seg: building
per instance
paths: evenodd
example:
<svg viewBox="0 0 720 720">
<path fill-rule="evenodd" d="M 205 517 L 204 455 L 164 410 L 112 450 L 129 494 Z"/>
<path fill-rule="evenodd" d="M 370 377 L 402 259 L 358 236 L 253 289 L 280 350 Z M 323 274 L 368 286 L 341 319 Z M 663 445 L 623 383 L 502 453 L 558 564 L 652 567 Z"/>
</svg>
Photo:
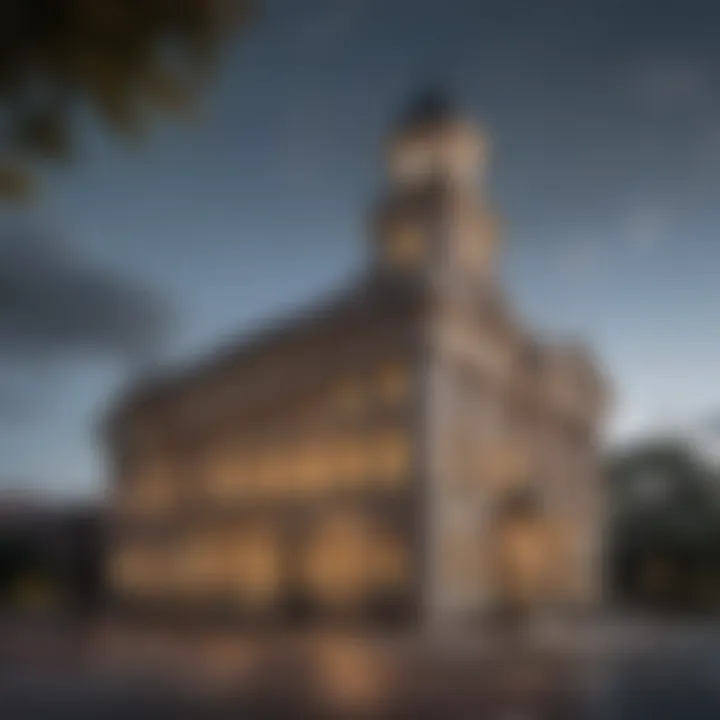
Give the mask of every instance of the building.
<svg viewBox="0 0 720 720">
<path fill-rule="evenodd" d="M 427 625 L 476 617 L 498 608 L 526 609 L 593 606 L 598 600 L 599 477 L 595 442 L 605 397 L 603 380 L 581 347 L 546 345 L 529 335 L 513 316 L 497 285 L 498 221 L 483 193 L 488 151 L 486 139 L 437 94 L 428 93 L 411 102 L 388 141 L 388 184 L 373 214 L 369 264 L 361 278 L 340 295 L 180 375 L 147 382 L 122 400 L 113 412 L 108 430 L 114 476 L 114 519 L 111 570 L 116 597 L 125 608 L 270 622 L 326 619 L 407 621 Z"/>
</svg>

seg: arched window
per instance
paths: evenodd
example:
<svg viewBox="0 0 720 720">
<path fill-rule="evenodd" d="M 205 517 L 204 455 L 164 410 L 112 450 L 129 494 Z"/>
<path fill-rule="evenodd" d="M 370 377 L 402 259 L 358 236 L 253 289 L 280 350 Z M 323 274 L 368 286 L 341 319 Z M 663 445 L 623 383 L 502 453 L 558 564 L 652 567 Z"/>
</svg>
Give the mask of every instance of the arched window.
<svg viewBox="0 0 720 720">
<path fill-rule="evenodd" d="M 368 530 L 362 520 L 351 516 L 330 518 L 320 525 L 309 538 L 302 554 L 302 574 L 306 586 L 312 596 L 322 604 L 334 606 L 344 606 L 361 601 L 367 594 L 370 583 L 370 569 L 369 565 L 371 557 Z"/>
<path fill-rule="evenodd" d="M 407 543 L 403 538 L 394 533 L 388 531 L 378 530 L 373 537 L 371 553 L 372 563 L 372 572 L 373 584 L 377 590 L 386 591 L 394 591 L 406 588 L 410 580 L 411 571 L 410 560 Z"/>
<path fill-rule="evenodd" d="M 392 428 L 379 433 L 371 444 L 371 448 L 368 454 L 373 466 L 373 474 L 381 485 L 395 487 L 403 484 L 408 477 L 412 466 L 412 446 L 407 432 L 399 428 Z"/>
<path fill-rule="evenodd" d="M 359 378 L 350 376 L 345 378 L 340 381 L 333 391 L 334 405 L 335 410 L 344 416 L 349 415 L 356 415 L 362 411 L 367 405 L 367 389 L 363 384 Z"/>
<path fill-rule="evenodd" d="M 266 606 L 274 603 L 278 598 L 282 583 L 282 563 L 281 548 L 277 531 L 270 527 L 258 525 L 241 530 L 233 542 L 229 555 L 229 570 L 233 585 L 242 602 L 252 606 Z"/>
</svg>

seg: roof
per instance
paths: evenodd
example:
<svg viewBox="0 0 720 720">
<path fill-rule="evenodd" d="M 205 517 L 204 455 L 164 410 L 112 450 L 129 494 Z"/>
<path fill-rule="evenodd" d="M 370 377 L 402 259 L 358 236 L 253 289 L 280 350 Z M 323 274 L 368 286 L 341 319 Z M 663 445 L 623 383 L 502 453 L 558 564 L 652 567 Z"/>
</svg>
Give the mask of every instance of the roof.
<svg viewBox="0 0 720 720">
<path fill-rule="evenodd" d="M 245 334 L 212 352 L 206 360 L 196 361 L 175 369 L 167 368 L 141 379 L 121 396 L 112 408 L 106 421 L 106 426 L 111 425 L 132 408 L 160 399 L 183 387 L 234 367 L 238 364 L 260 358 L 281 344 L 302 340 L 312 332 L 326 330 L 334 326 L 343 333 L 354 322 L 378 313 L 386 315 L 390 301 L 398 308 L 421 301 L 421 287 L 415 283 L 385 282 L 376 277 L 356 282 L 338 292 L 323 296 L 318 301 L 300 309 L 296 314 L 282 316 L 253 333 Z"/>
<path fill-rule="evenodd" d="M 396 131 L 399 132 L 420 126 L 440 124 L 459 117 L 459 108 L 448 91 L 440 87 L 429 87 L 413 95 L 401 112 L 396 123 Z"/>
</svg>

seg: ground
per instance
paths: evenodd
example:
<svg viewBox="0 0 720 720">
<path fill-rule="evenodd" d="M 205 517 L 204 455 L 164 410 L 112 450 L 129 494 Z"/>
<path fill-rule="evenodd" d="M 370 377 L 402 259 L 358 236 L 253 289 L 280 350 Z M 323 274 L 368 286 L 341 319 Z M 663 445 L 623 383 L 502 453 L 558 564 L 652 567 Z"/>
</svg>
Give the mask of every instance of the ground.
<svg viewBox="0 0 720 720">
<path fill-rule="evenodd" d="M 720 714 L 720 634 L 707 628 L 672 627 L 616 621 L 523 635 L 497 630 L 480 634 L 414 635 L 371 637 L 308 636 L 261 638 L 183 636 L 134 631 L 105 622 L 12 621 L 0 623 L 0 718 L 11 720 L 18 718 L 69 718 L 248 717 L 559 718 L 578 720 L 583 718 L 715 720 Z"/>
</svg>

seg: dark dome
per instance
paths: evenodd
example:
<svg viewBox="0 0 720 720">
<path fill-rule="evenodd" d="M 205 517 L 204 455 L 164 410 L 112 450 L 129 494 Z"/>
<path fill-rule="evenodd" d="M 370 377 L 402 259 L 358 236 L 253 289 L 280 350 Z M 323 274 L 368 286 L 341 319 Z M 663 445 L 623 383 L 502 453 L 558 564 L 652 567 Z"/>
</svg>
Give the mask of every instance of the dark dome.
<svg viewBox="0 0 720 720">
<path fill-rule="evenodd" d="M 400 129 L 412 126 L 439 123 L 457 117 L 457 108 L 449 93 L 444 89 L 436 87 L 431 87 L 416 93 L 410 100 L 401 113 L 397 124 Z"/>
</svg>

